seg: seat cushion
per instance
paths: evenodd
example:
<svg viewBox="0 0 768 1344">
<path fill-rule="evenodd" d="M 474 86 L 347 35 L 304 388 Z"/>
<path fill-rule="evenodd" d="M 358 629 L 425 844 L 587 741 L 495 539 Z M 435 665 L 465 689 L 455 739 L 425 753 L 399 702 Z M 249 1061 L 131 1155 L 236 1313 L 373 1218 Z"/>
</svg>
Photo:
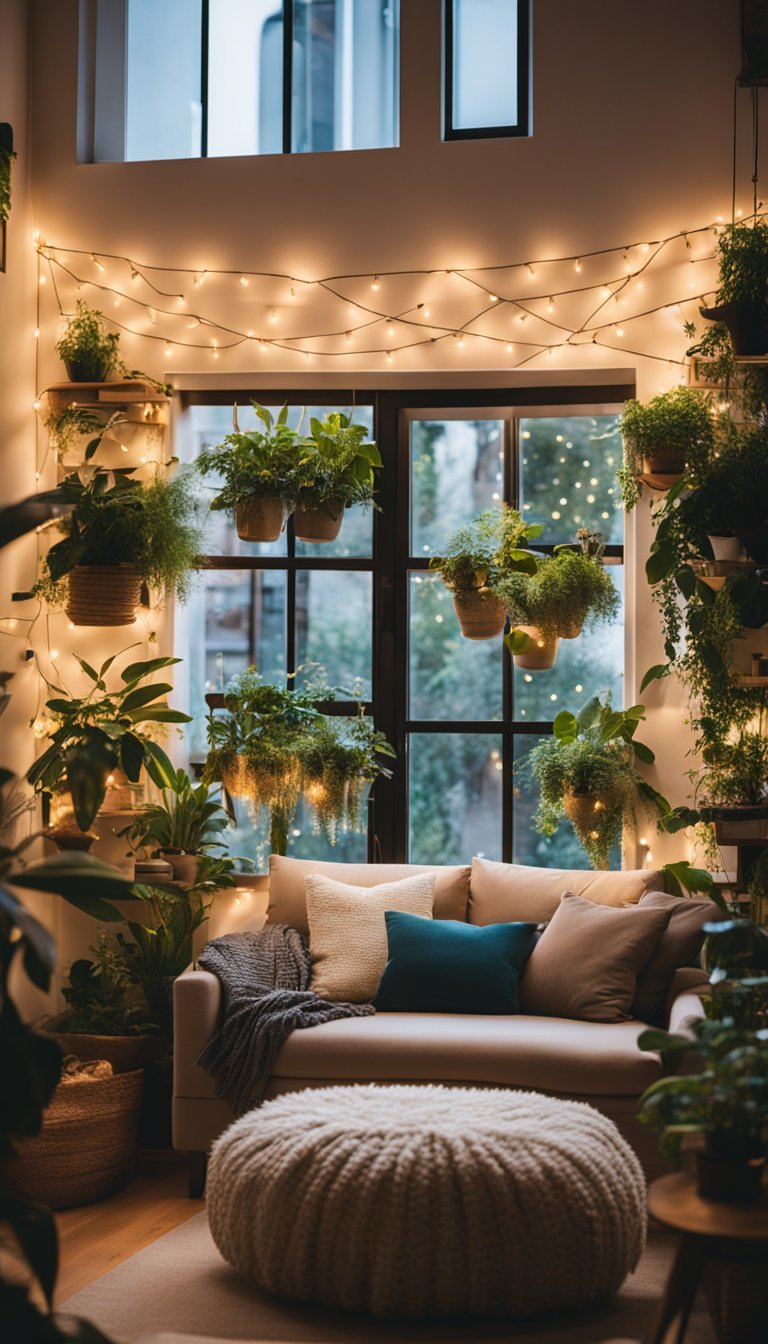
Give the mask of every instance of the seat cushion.
<svg viewBox="0 0 768 1344">
<path fill-rule="evenodd" d="M 637 1096 L 661 1075 L 657 1056 L 639 1051 L 636 1040 L 647 1025 L 634 1021 L 612 1025 L 547 1019 L 542 1017 L 407 1013 L 378 1013 L 371 1017 L 343 1019 L 292 1033 L 284 1043 L 273 1068 L 273 1079 L 391 1082 L 448 1082 L 509 1086 L 588 1096 Z"/>
<path fill-rule="evenodd" d="M 424 920 L 412 915 L 390 911 L 385 915 L 388 947 L 388 959 L 375 1001 L 376 1011 L 440 1012 L 498 1014 L 513 1014 L 518 1012 L 518 984 L 520 972 L 532 949 L 536 938 L 536 925 L 528 923 L 508 923 L 480 928 L 464 922 Z"/>
<path fill-rule="evenodd" d="M 483 925 L 512 921 L 546 922 L 552 918 L 559 905 L 563 892 L 568 890 L 597 904 L 620 907 L 638 902 L 644 893 L 662 887 L 662 873 L 643 870 L 631 870 L 620 872 L 599 872 L 592 870 L 575 870 L 547 869 L 491 861 L 475 857 L 472 861 L 468 922 Z"/>
<path fill-rule="evenodd" d="M 282 922 L 293 926 L 308 934 L 304 879 L 307 874 L 318 874 L 332 878 L 339 882 L 360 887 L 373 887 L 383 883 L 391 883 L 413 875 L 431 873 L 435 874 L 433 917 L 439 919 L 466 920 L 469 895 L 470 866 L 440 866 L 397 864 L 352 864 L 296 859 L 272 854 L 269 861 L 270 869 L 269 900 L 267 918 L 270 923 Z"/>
<path fill-rule="evenodd" d="M 318 874 L 309 874 L 305 877 L 311 969 L 310 989 L 321 997 L 337 1002 L 368 1003 L 375 997 L 387 960 L 387 932 L 384 915 L 388 911 L 400 911 L 432 921 L 434 876 L 429 872 L 370 888 L 347 885 Z"/>
</svg>

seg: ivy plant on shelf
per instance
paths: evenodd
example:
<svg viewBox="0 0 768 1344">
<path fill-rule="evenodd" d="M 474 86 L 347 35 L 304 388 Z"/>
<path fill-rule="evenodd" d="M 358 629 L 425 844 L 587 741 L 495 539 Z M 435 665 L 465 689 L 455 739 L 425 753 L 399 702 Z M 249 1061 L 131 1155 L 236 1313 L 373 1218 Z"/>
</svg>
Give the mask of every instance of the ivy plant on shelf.
<svg viewBox="0 0 768 1344">
<path fill-rule="evenodd" d="M 512 573 L 534 574 L 539 561 L 527 545 L 541 535 L 544 525 L 525 522 L 518 511 L 505 505 L 500 509 L 486 509 L 448 538 L 439 555 L 431 558 L 430 569 L 438 571 L 445 586 L 453 592 L 454 606 L 463 636 L 469 639 L 485 639 L 497 637 L 502 633 L 506 619 L 506 603 L 501 591 L 501 583 Z"/>
<path fill-rule="evenodd" d="M 626 403 L 620 423 L 623 442 L 623 461 L 618 473 L 625 509 L 631 512 L 640 498 L 644 481 L 664 490 L 676 484 L 686 471 L 695 474 L 712 460 L 715 440 L 714 423 L 706 394 L 687 387 L 679 387 L 652 398 L 647 404 L 632 399 Z"/>
<path fill-rule="evenodd" d="M 296 497 L 293 519 L 296 538 L 308 542 L 330 542 L 337 537 L 341 527 L 344 510 L 355 505 L 369 506 L 374 504 L 376 473 L 383 465 L 377 445 L 368 439 L 368 431 L 364 425 L 352 422 L 344 413 L 334 412 L 322 419 L 311 418 L 309 443 L 314 447 L 314 456 L 307 461 L 314 474 L 312 479 L 300 487 Z"/>
<path fill-rule="evenodd" d="M 655 753 L 634 738 L 638 725 L 645 717 L 644 707 L 638 704 L 626 710 L 615 710 L 595 697 L 576 715 L 564 710 L 554 719 L 553 735 L 534 747 L 525 763 L 540 787 L 540 803 L 533 824 L 544 835 L 553 835 L 564 816 L 570 823 L 594 868 L 609 868 L 612 849 L 620 842 L 623 824 L 633 823 L 640 810 L 662 815 L 670 809 L 667 801 L 635 770 L 635 761 L 652 765 Z"/>
<path fill-rule="evenodd" d="M 68 378 L 72 383 L 107 382 L 112 374 L 122 379 L 140 379 L 148 384 L 161 396 L 169 395 L 172 390 L 168 384 L 159 382 L 143 371 L 130 369 L 119 353 L 120 333 L 106 331 L 104 314 L 99 310 L 90 308 L 84 299 L 76 302 L 75 312 L 66 319 L 65 329 L 55 346 L 56 352 L 64 363 Z"/>
</svg>

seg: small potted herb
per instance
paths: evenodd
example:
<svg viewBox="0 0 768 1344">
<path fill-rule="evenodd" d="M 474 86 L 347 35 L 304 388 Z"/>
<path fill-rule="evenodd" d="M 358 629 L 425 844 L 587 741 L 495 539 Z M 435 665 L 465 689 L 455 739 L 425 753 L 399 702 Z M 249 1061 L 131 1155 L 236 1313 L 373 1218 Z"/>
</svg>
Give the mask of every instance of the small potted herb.
<svg viewBox="0 0 768 1344">
<path fill-rule="evenodd" d="M 198 458 L 198 469 L 205 476 L 213 476 L 223 483 L 209 506 L 215 510 L 225 510 L 234 517 L 238 535 L 241 539 L 256 542 L 270 542 L 278 539 L 303 488 L 308 488 L 315 478 L 316 454 L 313 443 L 287 424 L 288 407 L 285 403 L 275 419 L 269 410 L 254 401 L 252 405 L 262 428 L 246 431 L 239 430 L 236 406 L 233 413 L 233 431 L 218 446 L 204 450 Z"/>
<path fill-rule="evenodd" d="M 175 880 L 191 885 L 197 881 L 202 857 L 226 848 L 222 836 L 232 823 L 224 808 L 205 783 L 194 786 L 186 772 L 180 769 L 175 771 L 169 785 L 162 790 L 160 803 L 150 804 L 140 809 L 134 823 L 123 832 L 136 848 L 146 848 L 170 862 Z"/>
<path fill-rule="evenodd" d="M 524 545 L 539 536 L 544 528 L 539 524 L 526 524 L 518 511 L 505 506 L 502 510 L 490 509 L 483 511 L 469 524 L 460 528 L 449 537 L 440 555 L 430 559 L 430 568 L 438 571 L 444 583 L 453 593 L 454 606 L 463 637 L 476 640 L 493 638 L 503 633 L 506 617 L 506 604 L 498 588 L 504 576 L 518 571 L 531 573 L 536 569 L 537 559 Z"/>
<path fill-rule="evenodd" d="M 373 503 L 376 470 L 382 467 L 381 455 L 375 443 L 368 441 L 366 426 L 352 422 L 345 414 L 337 412 L 328 415 L 321 421 L 313 417 L 310 422 L 311 440 L 316 454 L 309 465 L 314 477 L 297 492 L 293 521 L 296 538 L 306 542 L 327 542 L 335 540 L 341 527 L 344 510 L 354 505 L 368 506 Z"/>
<path fill-rule="evenodd" d="M 68 319 L 65 332 L 56 344 L 56 351 L 65 365 L 68 378 L 71 382 L 105 382 L 118 364 L 119 333 L 105 331 L 103 314 L 97 310 L 90 309 L 83 299 L 77 301 L 75 314 Z"/>
<path fill-rule="evenodd" d="M 700 309 L 701 315 L 709 321 L 725 324 L 729 331 L 735 357 L 745 359 L 768 354 L 768 223 L 761 218 L 747 223 L 732 224 L 725 228 L 718 242 L 720 282 L 714 307 Z"/>
<path fill-rule="evenodd" d="M 560 638 L 577 638 L 587 621 L 591 624 L 615 618 L 620 604 L 619 595 L 600 556 L 569 546 L 559 546 L 551 557 L 542 557 L 532 576 L 514 572 L 499 582 L 498 592 L 503 597 L 513 628 L 505 640 L 517 667 L 540 670 L 552 667 L 556 660 Z"/>
<path fill-rule="evenodd" d="M 627 402 L 620 422 L 623 440 L 623 463 L 618 473 L 625 507 L 630 512 L 640 498 L 642 477 L 657 478 L 648 482 L 660 488 L 670 488 L 689 467 L 695 470 L 711 459 L 714 451 L 714 426 L 705 396 L 691 388 L 678 387 L 653 398 L 645 405 L 634 399 Z"/>
</svg>

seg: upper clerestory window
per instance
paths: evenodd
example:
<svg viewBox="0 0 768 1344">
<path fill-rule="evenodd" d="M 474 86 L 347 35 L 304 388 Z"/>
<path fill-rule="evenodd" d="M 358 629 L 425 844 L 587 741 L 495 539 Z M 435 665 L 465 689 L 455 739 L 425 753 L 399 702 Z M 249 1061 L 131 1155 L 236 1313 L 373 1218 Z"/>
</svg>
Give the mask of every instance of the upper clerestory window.
<svg viewBox="0 0 768 1344">
<path fill-rule="evenodd" d="M 445 140 L 529 135 L 530 131 L 530 0 L 444 0 L 444 136 Z"/>
</svg>

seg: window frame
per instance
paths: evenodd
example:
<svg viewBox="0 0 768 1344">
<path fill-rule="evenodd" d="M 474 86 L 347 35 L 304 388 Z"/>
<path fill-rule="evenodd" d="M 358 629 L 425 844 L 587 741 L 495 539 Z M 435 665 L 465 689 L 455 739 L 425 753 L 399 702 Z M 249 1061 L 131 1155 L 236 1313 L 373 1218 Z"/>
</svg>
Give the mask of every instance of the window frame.
<svg viewBox="0 0 768 1344">
<path fill-rule="evenodd" d="M 531 0 L 518 0 L 517 17 L 517 90 L 518 120 L 516 124 L 503 126 L 460 128 L 454 126 L 453 118 L 454 84 L 454 0 L 443 0 L 443 140 L 450 141 L 491 138 L 515 138 L 526 137 L 531 134 Z"/>
<path fill-rule="evenodd" d="M 502 717 L 494 720 L 412 719 L 408 717 L 410 650 L 409 594 L 410 574 L 429 570 L 429 557 L 411 555 L 410 423 L 414 419 L 451 418 L 451 412 L 477 412 L 453 418 L 470 419 L 496 415 L 505 423 L 503 499 L 509 503 L 519 502 L 520 420 L 533 416 L 617 414 L 636 391 L 631 383 L 465 388 L 410 388 L 378 390 L 304 387 L 258 391 L 258 400 L 267 407 L 279 407 L 284 403 L 335 407 L 359 404 L 373 406 L 373 434 L 384 460 L 377 496 L 382 511 L 374 513 L 372 555 L 361 557 L 297 556 L 291 519 L 285 556 L 205 556 L 205 570 L 275 570 L 286 573 L 286 670 L 295 670 L 295 579 L 296 571 L 370 572 L 372 576 L 372 615 L 371 648 L 372 696 L 364 708 L 396 750 L 392 779 L 379 778 L 368 800 L 367 860 L 397 863 L 409 861 L 409 737 L 415 733 L 457 733 L 500 736 L 502 743 L 502 861 L 511 862 L 514 842 L 513 767 L 515 737 L 551 735 L 553 722 L 515 719 L 512 659 L 503 658 Z M 181 392 L 182 411 L 194 405 L 228 405 L 247 402 L 253 391 L 220 389 Z M 346 717 L 357 712 L 354 702 L 336 701 L 321 704 L 322 711 Z M 626 541 L 606 546 L 606 560 L 625 563 Z M 554 544 L 537 544 L 536 549 L 551 555 Z M 219 706 L 223 697 L 211 692 L 205 699 Z"/>
</svg>

